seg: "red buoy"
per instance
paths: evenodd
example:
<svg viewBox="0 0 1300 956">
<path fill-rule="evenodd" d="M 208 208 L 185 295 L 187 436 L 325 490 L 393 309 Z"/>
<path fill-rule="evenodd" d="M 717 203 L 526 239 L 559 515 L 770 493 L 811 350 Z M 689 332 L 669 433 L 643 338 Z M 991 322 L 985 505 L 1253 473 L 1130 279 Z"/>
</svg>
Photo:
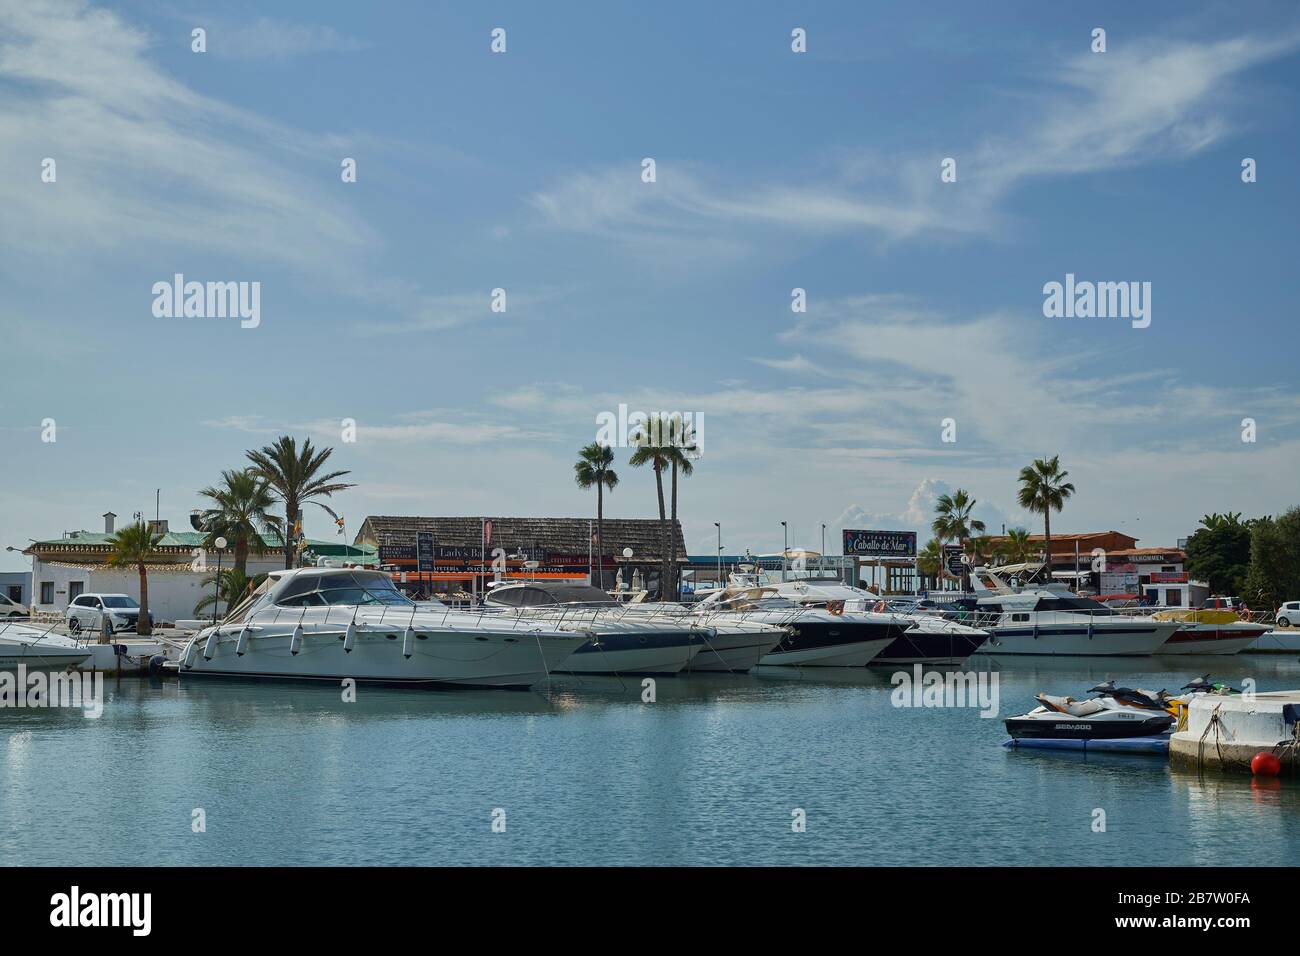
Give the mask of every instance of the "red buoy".
<svg viewBox="0 0 1300 956">
<path fill-rule="evenodd" d="M 1267 751 L 1261 751 L 1254 756 L 1250 765 L 1252 774 L 1271 777 L 1277 776 L 1281 770 L 1281 763 L 1276 755 Z"/>
</svg>

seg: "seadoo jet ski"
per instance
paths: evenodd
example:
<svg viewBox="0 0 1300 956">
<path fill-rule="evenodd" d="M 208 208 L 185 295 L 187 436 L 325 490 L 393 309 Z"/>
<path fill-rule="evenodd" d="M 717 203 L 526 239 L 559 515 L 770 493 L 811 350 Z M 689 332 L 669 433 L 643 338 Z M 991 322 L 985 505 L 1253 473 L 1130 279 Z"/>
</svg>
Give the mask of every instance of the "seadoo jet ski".
<svg viewBox="0 0 1300 956">
<path fill-rule="evenodd" d="M 1013 739 L 1044 738 L 1081 740 L 1114 739 L 1156 736 L 1169 732 L 1176 723 L 1176 717 L 1170 711 L 1169 699 L 1162 691 L 1156 694 L 1138 689 L 1116 687 L 1112 680 L 1089 689 L 1096 697 L 1080 701 L 1068 696 L 1035 695 L 1041 705 L 1024 715 L 1005 719 L 1005 727 Z"/>
</svg>

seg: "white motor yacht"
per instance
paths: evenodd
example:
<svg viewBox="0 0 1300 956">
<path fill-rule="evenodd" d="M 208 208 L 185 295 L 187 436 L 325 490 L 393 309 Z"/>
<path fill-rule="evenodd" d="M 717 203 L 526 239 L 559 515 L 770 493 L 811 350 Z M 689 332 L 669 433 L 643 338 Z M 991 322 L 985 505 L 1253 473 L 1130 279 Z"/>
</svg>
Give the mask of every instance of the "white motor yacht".
<svg viewBox="0 0 1300 956">
<path fill-rule="evenodd" d="M 1183 624 L 1176 621 L 1160 621 L 1148 616 L 1126 614 L 1091 600 L 1077 597 L 1061 584 L 1029 585 L 1017 590 L 1003 581 L 993 569 L 980 568 L 971 576 L 977 595 L 975 602 L 975 621 L 993 637 L 977 652 L 999 655 L 1144 656 L 1156 653 Z"/>
<path fill-rule="evenodd" d="M 696 607 L 711 622 L 760 623 L 779 627 L 785 632 L 779 643 L 758 660 L 764 666 L 856 667 L 868 664 L 905 631 L 908 623 L 891 615 L 871 613 L 845 614 L 842 607 L 827 609 L 805 606 L 778 595 L 775 586 L 731 587 L 713 594 Z"/>
<path fill-rule="evenodd" d="M 888 613 L 901 620 L 906 630 L 870 662 L 874 665 L 908 665 L 918 663 L 931 666 L 959 666 L 991 637 L 987 631 L 948 620 L 938 614 L 910 613 L 887 610 L 885 599 L 869 590 L 844 584 L 838 580 L 798 579 L 777 585 L 776 594 L 807 607 L 839 607 L 847 614 Z"/>
<path fill-rule="evenodd" d="M 200 630 L 184 648 L 179 668 L 181 676 L 336 681 L 349 678 L 366 683 L 424 686 L 463 686 L 493 688 L 525 688 L 545 678 L 593 635 L 573 630 L 564 630 L 517 616 L 468 613 L 441 606 L 416 605 L 396 589 L 390 576 L 380 571 L 321 567 L 272 572 L 260 587 L 232 610 L 221 624 Z"/>
<path fill-rule="evenodd" d="M 579 583 L 544 581 L 513 581 L 493 587 L 486 596 L 487 608 L 514 612 L 524 618 L 559 628 L 583 628 L 591 637 L 557 668 L 562 672 L 582 674 L 674 675 L 689 667 L 707 646 L 708 627 L 696 620 L 650 613 L 656 605 L 622 605 L 600 588 Z"/>
</svg>

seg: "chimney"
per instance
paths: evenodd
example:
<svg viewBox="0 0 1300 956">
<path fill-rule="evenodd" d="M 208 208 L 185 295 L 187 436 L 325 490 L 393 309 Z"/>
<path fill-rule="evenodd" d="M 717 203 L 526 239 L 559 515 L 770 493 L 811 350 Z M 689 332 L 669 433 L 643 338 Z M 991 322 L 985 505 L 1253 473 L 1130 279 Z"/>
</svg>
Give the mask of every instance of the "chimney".
<svg viewBox="0 0 1300 956">
<path fill-rule="evenodd" d="M 168 534 L 168 522 L 165 518 L 161 520 L 148 520 L 147 527 L 150 534 Z"/>
<path fill-rule="evenodd" d="M 110 534 L 114 533 L 114 524 L 116 516 L 115 513 L 109 512 L 103 515 L 105 526 L 105 534 Z"/>
</svg>

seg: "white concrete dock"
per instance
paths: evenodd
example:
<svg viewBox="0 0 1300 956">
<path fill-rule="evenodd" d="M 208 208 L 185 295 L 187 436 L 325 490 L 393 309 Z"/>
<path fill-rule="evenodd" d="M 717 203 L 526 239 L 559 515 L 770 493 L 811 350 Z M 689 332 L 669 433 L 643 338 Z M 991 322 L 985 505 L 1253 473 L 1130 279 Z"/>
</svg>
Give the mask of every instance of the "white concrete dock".
<svg viewBox="0 0 1300 956">
<path fill-rule="evenodd" d="M 1204 695 L 1193 698 L 1188 707 L 1186 724 L 1171 736 L 1169 751 L 1171 765 L 1183 768 L 1250 772 L 1251 759 L 1261 751 L 1271 752 L 1279 758 L 1284 774 L 1300 771 L 1300 689 L 1230 696 Z"/>
</svg>

